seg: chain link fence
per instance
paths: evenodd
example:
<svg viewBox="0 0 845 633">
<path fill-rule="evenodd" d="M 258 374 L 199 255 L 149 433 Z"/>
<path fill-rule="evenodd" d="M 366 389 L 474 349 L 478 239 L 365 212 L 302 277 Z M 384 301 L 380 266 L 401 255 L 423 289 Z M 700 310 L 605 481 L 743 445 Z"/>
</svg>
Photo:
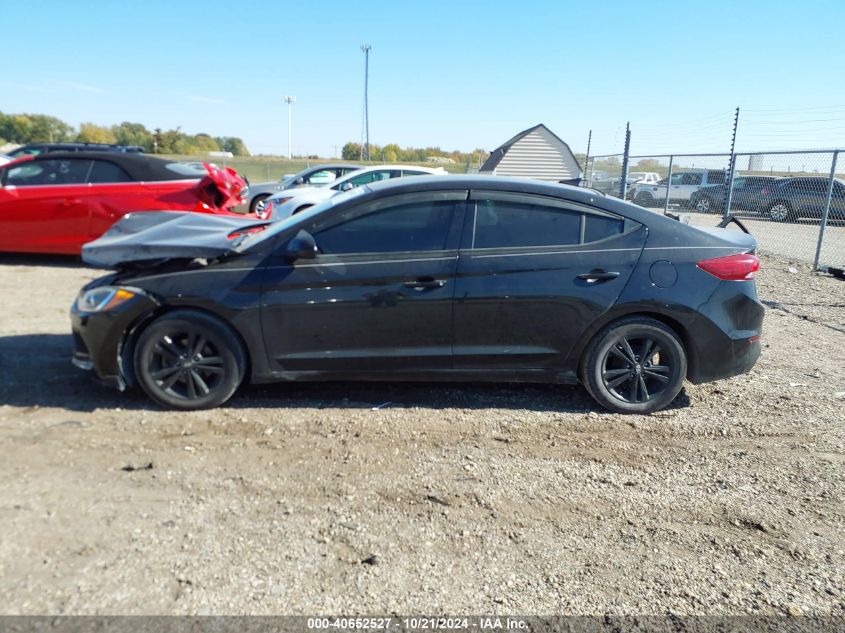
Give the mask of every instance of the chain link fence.
<svg viewBox="0 0 845 633">
<path fill-rule="evenodd" d="M 740 219 L 757 239 L 762 251 L 812 263 L 816 269 L 845 268 L 845 163 L 844 150 L 736 153 L 731 154 L 679 154 L 644 156 L 630 156 L 628 174 L 622 174 L 623 154 L 593 156 L 588 159 L 585 172 L 586 185 L 609 195 L 625 198 L 641 206 L 662 212 L 682 210 L 689 215 L 691 224 L 714 225 L 717 219 L 732 215 Z"/>
</svg>

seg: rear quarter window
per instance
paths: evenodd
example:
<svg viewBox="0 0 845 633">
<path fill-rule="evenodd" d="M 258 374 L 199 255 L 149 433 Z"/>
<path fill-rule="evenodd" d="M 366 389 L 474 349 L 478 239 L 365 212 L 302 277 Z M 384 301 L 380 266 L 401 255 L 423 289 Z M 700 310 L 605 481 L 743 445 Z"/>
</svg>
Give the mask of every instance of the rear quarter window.
<svg viewBox="0 0 845 633">
<path fill-rule="evenodd" d="M 606 216 L 599 216 L 585 213 L 584 242 L 587 243 L 603 240 L 623 233 L 624 229 L 624 220 Z"/>
</svg>

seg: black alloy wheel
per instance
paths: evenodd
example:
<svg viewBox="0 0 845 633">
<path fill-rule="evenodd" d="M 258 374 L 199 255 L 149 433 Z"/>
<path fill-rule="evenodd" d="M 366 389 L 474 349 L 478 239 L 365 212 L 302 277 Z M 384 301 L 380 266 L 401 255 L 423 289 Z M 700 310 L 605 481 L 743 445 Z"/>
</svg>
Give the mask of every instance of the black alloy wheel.
<svg viewBox="0 0 845 633">
<path fill-rule="evenodd" d="M 683 346 L 675 333 L 663 323 L 647 317 L 630 317 L 609 325 L 598 333 L 588 348 L 582 370 L 582 381 L 590 394 L 603 406 L 613 411 L 628 413 L 649 413 L 665 407 L 676 397 L 682 387 L 687 367 L 686 356 Z"/>
<path fill-rule="evenodd" d="M 245 364 L 243 349 L 237 337 L 227 326 L 215 318 L 201 312 L 189 310 L 180 310 L 163 315 L 146 328 L 139 338 L 135 354 L 135 372 L 141 387 L 153 400 L 165 406 L 188 410 L 218 406 L 230 398 L 242 381 Z"/>
</svg>

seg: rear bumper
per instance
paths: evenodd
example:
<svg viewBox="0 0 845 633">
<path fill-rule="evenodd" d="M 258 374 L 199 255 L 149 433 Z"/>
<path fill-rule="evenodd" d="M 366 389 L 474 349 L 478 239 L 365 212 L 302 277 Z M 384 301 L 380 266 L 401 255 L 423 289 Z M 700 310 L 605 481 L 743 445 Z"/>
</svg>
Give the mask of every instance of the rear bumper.
<svg viewBox="0 0 845 633">
<path fill-rule="evenodd" d="M 733 340 L 727 339 L 719 344 L 703 349 L 699 349 L 695 363 L 689 367 L 688 378 L 692 383 L 697 384 L 728 378 L 747 373 L 753 368 L 761 354 L 761 344 L 759 336 Z"/>
<path fill-rule="evenodd" d="M 691 339 L 687 344 L 693 346 L 687 378 L 694 383 L 702 383 L 731 377 L 749 372 L 760 358 L 762 328 L 765 308 L 757 299 L 753 282 L 727 282 L 722 283 L 711 296 L 710 300 L 699 309 L 700 315 L 688 330 Z M 737 292 L 738 288 L 732 284 L 742 284 L 744 292 Z"/>
</svg>

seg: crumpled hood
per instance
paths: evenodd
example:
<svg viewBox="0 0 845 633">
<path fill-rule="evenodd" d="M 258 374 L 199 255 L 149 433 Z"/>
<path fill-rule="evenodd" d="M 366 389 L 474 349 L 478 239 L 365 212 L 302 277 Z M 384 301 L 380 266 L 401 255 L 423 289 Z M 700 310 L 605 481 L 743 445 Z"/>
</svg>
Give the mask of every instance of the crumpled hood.
<svg viewBox="0 0 845 633">
<path fill-rule="evenodd" d="M 117 268 L 127 263 L 177 258 L 207 258 L 216 257 L 235 250 L 231 234 L 241 229 L 264 226 L 267 222 L 256 221 L 255 218 L 227 216 L 189 212 L 162 211 L 128 213 L 99 238 L 84 245 L 82 249 L 82 258 L 85 263 L 99 268 Z"/>
</svg>

